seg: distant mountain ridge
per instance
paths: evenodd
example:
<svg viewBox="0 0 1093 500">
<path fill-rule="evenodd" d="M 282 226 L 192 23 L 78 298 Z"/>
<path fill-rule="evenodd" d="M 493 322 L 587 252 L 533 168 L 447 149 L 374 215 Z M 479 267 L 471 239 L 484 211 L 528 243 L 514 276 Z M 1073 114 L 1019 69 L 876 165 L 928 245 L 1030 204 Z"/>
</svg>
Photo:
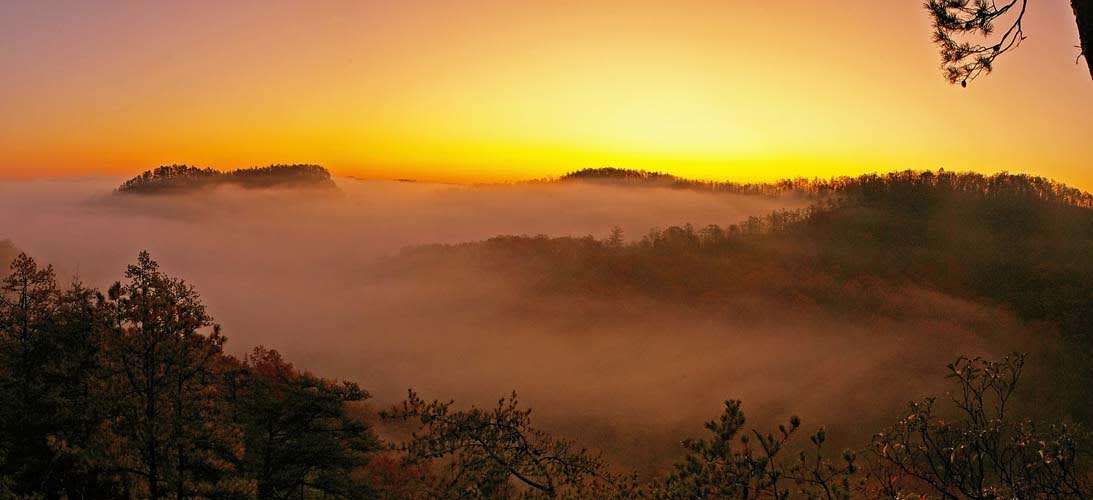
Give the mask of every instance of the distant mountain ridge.
<svg viewBox="0 0 1093 500">
<path fill-rule="evenodd" d="M 562 183 L 581 182 L 679 189 L 689 189 L 753 195 L 777 196 L 790 191 L 796 191 L 795 181 L 788 180 L 768 183 L 742 183 L 727 181 L 705 181 L 682 178 L 671 174 L 653 171 L 624 169 L 611 167 L 587 168 L 565 174 L 552 181 Z"/>
<path fill-rule="evenodd" d="M 233 170 L 225 172 L 213 169 L 184 165 L 175 165 L 161 166 L 125 181 L 115 192 L 126 194 L 163 194 L 187 192 L 224 185 L 231 185 L 249 189 L 288 188 L 329 189 L 338 189 L 329 171 L 319 165 L 301 164 L 274 165 Z"/>
<path fill-rule="evenodd" d="M 905 170 L 880 174 L 873 173 L 855 177 L 803 178 L 785 179 L 771 182 L 745 183 L 729 181 L 710 181 L 689 179 L 662 172 L 605 167 L 584 169 L 568 173 L 551 181 L 560 183 L 573 182 L 587 182 L 645 187 L 656 187 L 697 190 L 737 194 L 775 196 L 794 193 L 821 197 L 834 194 L 861 196 L 867 198 L 903 192 L 927 190 L 937 193 L 954 192 L 994 197 L 1001 196 L 1019 196 L 1093 209 L 1093 194 L 1044 177 L 1003 172 L 991 175 L 967 172 Z"/>
</svg>

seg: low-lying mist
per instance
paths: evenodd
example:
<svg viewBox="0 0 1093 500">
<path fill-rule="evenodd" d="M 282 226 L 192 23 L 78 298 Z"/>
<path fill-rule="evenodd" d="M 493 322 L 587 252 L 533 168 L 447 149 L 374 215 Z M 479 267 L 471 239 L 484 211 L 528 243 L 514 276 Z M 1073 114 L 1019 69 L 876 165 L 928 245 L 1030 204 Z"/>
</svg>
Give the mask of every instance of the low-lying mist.
<svg viewBox="0 0 1093 500">
<path fill-rule="evenodd" d="M 891 300 L 910 312 L 897 318 L 878 316 L 852 321 L 812 308 L 764 299 L 723 307 L 645 297 L 552 296 L 534 292 L 505 273 L 463 266 L 461 261 L 408 273 L 378 273 L 403 246 L 480 240 L 500 234 L 606 237 L 616 225 L 631 239 L 653 228 L 685 223 L 728 225 L 778 209 L 803 207 L 807 200 L 578 183 L 472 187 L 418 183 L 338 179 L 340 195 L 261 190 L 222 189 L 185 195 L 151 196 L 111 194 L 119 178 L 0 183 L 0 234 L 42 263 L 54 264 L 61 276 L 78 276 L 87 285 L 102 287 L 119 278 L 141 249 L 148 249 L 164 270 L 195 285 L 230 340 L 228 351 L 241 354 L 260 344 L 280 350 L 298 365 L 324 376 L 354 379 L 370 390 L 380 406 L 399 400 L 410 386 L 428 398 L 455 398 L 462 404 L 488 404 L 515 389 L 543 427 L 607 450 L 609 458 L 633 467 L 674 459 L 679 438 L 701 434 L 701 423 L 719 413 L 723 399 L 739 399 L 760 428 L 795 413 L 804 417 L 806 429 L 826 423 L 838 438 L 840 422 L 884 422 L 908 400 L 937 391 L 945 365 L 957 355 L 1005 351 L 1002 339 L 1020 339 L 1026 327 L 1004 311 L 923 289 L 893 290 Z"/>
<path fill-rule="evenodd" d="M 411 245 L 476 240 L 500 234 L 606 236 L 615 225 L 636 236 L 653 227 L 689 221 L 696 224 L 727 223 L 789 205 L 802 205 L 803 201 L 742 196 L 728 196 L 669 189 L 631 189 L 582 183 L 475 187 L 405 182 L 338 179 L 341 194 L 224 188 L 185 195 L 113 195 L 111 191 L 122 179 L 88 178 L 0 183 L 0 238 L 8 238 L 29 253 L 65 271 L 77 272 L 85 281 L 112 280 L 139 249 L 148 249 L 163 265 L 207 289 L 225 277 L 253 272 L 272 279 L 286 273 L 326 279 L 359 269 L 367 260 Z"/>
</svg>

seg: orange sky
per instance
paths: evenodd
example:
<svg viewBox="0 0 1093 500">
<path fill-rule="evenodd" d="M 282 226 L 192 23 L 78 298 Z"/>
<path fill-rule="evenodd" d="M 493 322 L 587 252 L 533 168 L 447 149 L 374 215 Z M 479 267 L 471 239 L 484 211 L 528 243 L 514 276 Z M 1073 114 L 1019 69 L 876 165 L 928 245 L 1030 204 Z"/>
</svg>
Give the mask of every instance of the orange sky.
<svg viewBox="0 0 1093 500">
<path fill-rule="evenodd" d="M 544 177 L 594 165 L 662 170 L 690 177 L 757 180 L 796 176 L 826 176 L 909 168 L 1029 171 L 1093 190 L 1093 84 L 1083 62 L 1075 65 L 1077 35 L 1068 1 L 1036 1 L 1029 8 L 1024 46 L 998 60 L 995 73 L 963 89 L 947 84 L 941 76 L 928 22 L 918 0 L 659 1 L 401 1 L 383 2 L 3 2 L 0 11 L 0 178 L 133 173 L 164 163 L 184 163 L 223 168 L 290 162 L 321 163 L 340 175 L 456 181 L 499 181 Z"/>
</svg>

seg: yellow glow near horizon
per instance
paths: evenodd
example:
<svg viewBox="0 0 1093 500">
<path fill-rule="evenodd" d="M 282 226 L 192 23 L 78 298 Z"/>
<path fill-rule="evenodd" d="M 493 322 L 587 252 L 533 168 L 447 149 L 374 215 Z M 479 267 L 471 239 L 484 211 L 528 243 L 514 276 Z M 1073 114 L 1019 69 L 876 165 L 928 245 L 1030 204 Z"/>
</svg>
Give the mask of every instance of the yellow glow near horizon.
<svg viewBox="0 0 1093 500">
<path fill-rule="evenodd" d="M 734 2 L 532 2 L 492 0 L 474 3 L 435 1 L 280 4 L 182 2 L 163 5 L 118 2 L 59 6 L 33 3 L 0 6 L 0 68 L 7 76 L 0 84 L 0 178 L 19 178 L 102 173 L 127 175 L 164 163 L 184 163 L 224 168 L 291 162 L 319 163 L 342 175 L 468 182 L 508 181 L 551 176 L 586 167 L 607 166 L 665 171 L 687 177 L 752 181 L 801 176 L 822 177 L 911 168 L 1030 172 L 1092 190 L 1093 85 L 1083 65 L 1074 65 L 1076 29 L 1066 2 L 1036 4 L 1026 20 L 1026 44 L 998 61 L 995 73 L 961 90 L 942 81 L 926 18 L 917 2 L 838 1 Z"/>
</svg>

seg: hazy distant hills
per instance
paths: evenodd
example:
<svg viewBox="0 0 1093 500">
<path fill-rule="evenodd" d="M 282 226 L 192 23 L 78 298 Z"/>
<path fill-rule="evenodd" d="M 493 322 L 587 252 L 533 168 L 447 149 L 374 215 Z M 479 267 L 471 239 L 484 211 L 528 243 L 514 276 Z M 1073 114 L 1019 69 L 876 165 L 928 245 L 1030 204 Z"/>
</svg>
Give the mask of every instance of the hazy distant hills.
<svg viewBox="0 0 1093 500">
<path fill-rule="evenodd" d="M 1080 382 L 1093 375 L 1088 359 L 1093 346 L 1093 195 L 1038 176 L 926 172 L 905 172 L 838 179 L 753 185 L 754 192 L 798 191 L 831 194 L 804 210 L 779 211 L 726 226 L 652 228 L 647 234 L 592 237 L 501 236 L 480 242 L 411 248 L 394 258 L 388 272 L 414 274 L 458 266 L 512 276 L 543 296 L 636 297 L 726 311 L 744 311 L 749 301 L 766 300 L 792 311 L 817 310 L 860 322 L 915 316 L 940 318 L 957 313 L 920 298 L 937 293 L 1011 311 L 1032 329 L 1045 328 L 1055 334 L 1041 343 L 1062 342 L 1057 361 L 1056 387 L 1066 387 L 1069 411 L 1083 420 L 1093 422 L 1093 392 Z M 560 181 L 590 180 L 640 185 L 687 186 L 689 182 L 663 174 L 601 169 L 572 173 Z M 702 189 L 735 189 L 731 183 L 695 183 Z"/>
<path fill-rule="evenodd" d="M 801 190 L 806 180 L 786 180 L 769 183 L 740 183 L 728 181 L 704 181 L 688 179 L 665 173 L 605 167 L 603 168 L 588 168 L 568 173 L 551 181 L 561 183 L 584 182 L 602 184 L 699 190 L 726 193 L 775 196 L 790 191 Z"/>
<path fill-rule="evenodd" d="M 827 179 L 801 177 L 770 182 L 744 183 L 729 181 L 710 181 L 689 179 L 661 172 L 604 167 L 600 168 L 588 168 L 568 173 L 549 182 L 564 183 L 581 182 L 640 187 L 653 187 L 774 196 L 792 193 L 820 196 L 842 193 L 871 196 L 887 192 L 904 191 L 911 188 L 931 188 L 938 192 L 956 191 L 969 193 L 976 192 L 987 195 L 1015 194 L 1079 206 L 1093 207 L 1093 195 L 1043 177 L 1003 173 L 989 176 L 973 173 L 957 173 L 944 171 L 905 171 L 882 174 L 869 174 L 856 177 L 838 177 Z"/>
<path fill-rule="evenodd" d="M 293 188 L 336 190 L 337 186 L 326 169 L 317 165 L 297 164 L 299 165 L 275 165 L 240 169 L 224 172 L 213 169 L 182 165 L 163 166 L 145 172 L 123 183 L 115 192 L 123 194 L 164 194 L 189 192 L 227 185 L 250 189 Z"/>
<path fill-rule="evenodd" d="M 452 245 L 433 245 L 406 250 L 403 258 L 429 260 L 429 255 L 486 253 L 489 265 L 507 262 L 497 254 L 511 253 L 516 262 L 549 262 L 543 270 L 576 267 L 558 277 L 570 281 L 582 276 L 612 286 L 649 287 L 649 293 L 723 291 L 749 284 L 727 276 L 757 265 L 774 265 L 796 269 L 803 264 L 815 272 L 832 273 L 843 279 L 861 274 L 893 280 L 926 282 L 948 288 L 958 287 L 1006 300 L 1038 320 L 1051 315 L 1045 308 L 1068 303 L 1078 310 L 1081 298 L 1093 298 L 1093 195 L 1041 177 L 1005 174 L 992 175 L 925 171 L 896 173 L 827 180 L 803 181 L 786 190 L 835 193 L 802 210 L 783 210 L 725 226 L 652 228 L 647 234 L 618 235 L 618 239 L 501 236 L 486 241 Z M 622 179 L 628 183 L 689 182 L 665 174 L 612 170 L 585 170 L 562 178 L 563 183 L 577 179 Z M 702 273 L 685 278 L 666 271 L 669 262 L 697 261 Z M 1069 289 L 1052 298 L 1034 293 L 1055 293 L 1055 287 L 1085 282 L 1079 289 Z M 1093 310 L 1087 310 L 1082 326 L 1093 332 Z M 778 189 L 798 181 L 752 185 Z M 625 259 L 625 269 L 602 265 Z M 713 265 L 720 260 L 736 261 L 736 266 Z M 786 286 L 801 282 L 789 277 Z"/>
<path fill-rule="evenodd" d="M 806 209 L 782 210 L 725 226 L 652 228 L 645 234 L 612 236 L 606 239 L 533 236 L 506 236 L 457 245 L 435 245 L 407 249 L 401 257 L 417 266 L 455 255 L 492 267 L 535 267 L 537 285 L 549 288 L 628 289 L 650 294 L 712 297 L 738 291 L 802 294 L 822 303 L 841 292 L 811 286 L 822 281 L 839 288 L 848 280 L 866 278 L 894 283 L 913 283 L 988 298 L 1007 305 L 1029 320 L 1053 322 L 1068 334 L 1093 337 L 1093 199 L 1093 195 L 1045 178 L 1025 175 L 913 171 L 826 180 L 806 180 L 743 185 L 689 181 L 665 174 L 598 168 L 566 175 L 559 182 L 586 180 L 706 186 L 713 190 L 725 186 L 748 186 L 757 192 L 794 191 L 826 194 Z M 810 276 L 825 275 L 823 281 L 803 279 Z M 759 273 L 763 281 L 749 279 Z"/>
</svg>

